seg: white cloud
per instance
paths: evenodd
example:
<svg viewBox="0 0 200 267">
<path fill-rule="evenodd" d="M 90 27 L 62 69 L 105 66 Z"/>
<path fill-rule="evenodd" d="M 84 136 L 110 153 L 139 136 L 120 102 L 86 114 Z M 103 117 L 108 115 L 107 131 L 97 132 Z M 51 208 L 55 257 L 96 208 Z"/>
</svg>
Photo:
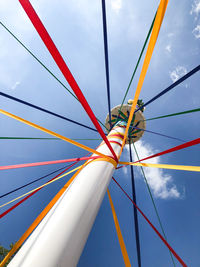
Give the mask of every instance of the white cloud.
<svg viewBox="0 0 200 267">
<path fill-rule="evenodd" d="M 18 82 L 17 80 L 11 87 L 12 90 L 15 90 L 17 86 L 21 85 L 20 84 L 19 80 Z"/>
<path fill-rule="evenodd" d="M 195 0 L 192 5 L 192 8 L 190 12 L 191 16 L 193 14 L 195 14 L 195 19 L 197 19 L 198 15 L 200 12 L 200 0 Z"/>
<path fill-rule="evenodd" d="M 128 172 L 127 167 L 123 167 L 125 168 L 122 168 L 124 174 L 126 175 Z"/>
<path fill-rule="evenodd" d="M 186 82 L 185 87 L 186 88 L 190 87 L 189 86 Z"/>
<path fill-rule="evenodd" d="M 177 66 L 173 71 L 168 74 L 170 74 L 170 78 L 171 78 L 173 82 L 175 82 L 180 78 L 186 74 L 187 74 L 187 69 L 183 66 Z"/>
<path fill-rule="evenodd" d="M 198 16 L 199 18 L 200 10 L 200 0 L 195 0 L 192 5 L 192 8 L 190 12 L 191 16 L 193 13 L 195 16 L 195 20 L 198 24 L 196 26 L 193 30 L 192 32 L 196 39 L 199 39 L 200 37 L 200 26 Z"/>
<path fill-rule="evenodd" d="M 29 71 L 29 67 L 27 67 L 26 61 L 30 56 L 10 35 L 1 24 L 0 27 L 0 87 L 8 90 L 12 89 L 14 90 L 20 84 L 19 80 L 23 80 Z M 37 35 L 31 22 L 27 15 L 18 1 L 6 0 L 0 0 L 0 12 L 1 22 L 28 47 L 31 47 L 31 42 L 33 38 Z M 34 0 L 32 4 L 39 11 L 45 8 L 45 3 L 48 0 L 44 0 L 38 1 Z M 26 63 L 26 68 L 24 67 Z"/>
<path fill-rule="evenodd" d="M 171 38 L 171 36 L 172 38 L 175 34 L 171 32 L 167 34 L 167 37 Z"/>
<path fill-rule="evenodd" d="M 118 13 L 122 6 L 122 0 L 112 0 L 111 2 L 111 6 L 114 11 L 116 11 L 116 13 Z"/>
<path fill-rule="evenodd" d="M 172 177 L 168 174 L 164 173 L 165 172 L 161 169 L 155 168 L 149 168 L 145 167 L 144 170 L 146 178 L 151 189 L 155 197 L 163 199 L 175 198 L 179 198 L 182 196 L 181 195 L 173 181 Z M 150 145 L 145 143 L 140 140 L 136 144 L 137 151 L 139 155 L 140 158 L 144 158 L 156 153 L 157 151 L 154 150 Z M 151 162 L 152 163 L 157 164 L 161 163 L 159 157 L 158 157 L 148 160 L 150 161 L 146 160 L 145 163 Z M 134 161 L 137 161 L 137 157 L 135 153 L 132 152 Z M 134 149 L 131 150 L 134 151 Z"/>
<path fill-rule="evenodd" d="M 165 48 L 167 52 L 171 53 L 171 45 L 167 45 Z"/>
<path fill-rule="evenodd" d="M 197 40 L 198 39 L 200 38 L 200 23 L 199 26 L 198 24 L 192 32 Z"/>
<path fill-rule="evenodd" d="M 27 40 L 30 36 L 28 35 L 34 33 L 34 29 L 25 12 L 21 6 L 17 1 L 15 2 L 14 2 L 11 0 L 1 0 L 0 3 L 0 9 L 1 21 L 6 24 L 10 26 L 11 25 L 15 31 L 20 33 L 21 32 L 23 36 L 25 35 L 25 38 L 28 37 Z M 13 6 L 12 7 L 12 8 L 9 7 Z"/>
</svg>

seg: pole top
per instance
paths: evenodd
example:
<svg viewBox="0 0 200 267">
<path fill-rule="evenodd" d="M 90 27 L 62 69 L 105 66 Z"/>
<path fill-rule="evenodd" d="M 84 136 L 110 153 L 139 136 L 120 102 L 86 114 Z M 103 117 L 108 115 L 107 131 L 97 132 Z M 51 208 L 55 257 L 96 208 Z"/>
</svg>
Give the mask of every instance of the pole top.
<svg viewBox="0 0 200 267">
<path fill-rule="evenodd" d="M 124 104 L 123 106 L 119 105 L 115 107 L 111 110 L 111 123 L 110 125 L 109 118 L 109 114 L 107 114 L 105 125 L 108 130 L 108 132 L 117 124 L 115 123 L 122 122 L 126 125 L 130 113 L 131 107 L 133 100 L 129 99 L 131 100 L 128 100 L 128 104 Z M 126 144 L 130 143 L 129 142 L 133 143 L 139 140 L 143 135 L 146 128 L 146 123 L 145 118 L 142 112 L 140 110 L 135 113 L 134 113 L 132 121 L 129 129 L 128 138 L 127 136 Z M 136 108 L 137 110 L 139 106 L 137 104 Z M 120 109 L 121 106 L 121 111 Z"/>
</svg>

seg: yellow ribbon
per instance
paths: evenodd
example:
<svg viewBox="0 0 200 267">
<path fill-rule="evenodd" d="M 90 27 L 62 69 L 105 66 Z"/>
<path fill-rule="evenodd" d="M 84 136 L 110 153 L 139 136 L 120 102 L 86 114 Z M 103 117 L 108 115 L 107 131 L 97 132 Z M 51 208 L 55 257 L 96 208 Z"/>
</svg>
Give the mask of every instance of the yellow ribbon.
<svg viewBox="0 0 200 267">
<path fill-rule="evenodd" d="M 112 158 L 106 159 L 108 158 L 98 158 L 93 160 L 90 162 L 101 161 L 105 161 L 110 163 L 114 165 L 114 166 L 116 170 L 117 164 L 117 162 Z"/>
<path fill-rule="evenodd" d="M 40 130 L 58 138 L 59 138 L 72 144 L 86 150 L 90 152 L 98 155 L 102 157 L 109 158 L 109 156 L 103 154 L 95 150 L 77 142 L 73 140 L 63 136 L 59 134 L 47 129 L 43 127 L 33 123 L 20 117 L 10 113 L 1 109 L 0 108 L 0 113 L 1 113 L 7 116 L 24 123 L 30 126 Z"/>
<path fill-rule="evenodd" d="M 121 231 L 119 223 L 114 206 L 109 190 L 107 188 L 107 193 L 108 195 L 111 208 L 114 221 L 116 230 L 117 232 L 119 242 L 120 246 L 124 261 L 126 267 L 131 267 L 131 265 L 126 248 Z"/>
<path fill-rule="evenodd" d="M 138 166 L 149 167 L 156 168 L 173 169 L 178 170 L 193 171 L 200 172 L 200 167 L 198 166 L 192 166 L 176 165 L 160 164 L 143 163 L 139 163 L 125 162 L 119 162 L 119 164 L 126 165 L 131 165 Z"/>
<path fill-rule="evenodd" d="M 63 187 L 54 197 L 49 203 L 43 210 L 29 227 L 26 231 L 21 237 L 14 245 L 13 247 L 0 264 L 0 267 L 3 267 L 6 263 L 19 248 L 32 232 L 38 225 L 50 210 L 58 200 L 63 194 L 72 182 L 80 172 L 86 164 L 85 164 L 81 166 L 81 167 L 72 177 Z"/>
<path fill-rule="evenodd" d="M 157 39 L 160 29 L 163 19 L 167 7 L 168 1 L 169 0 L 161 0 L 159 5 L 157 13 L 152 31 L 152 32 L 147 50 L 144 61 L 143 65 L 139 79 L 137 87 L 134 98 L 129 117 L 125 132 L 125 133 L 121 149 L 119 156 L 120 157 L 127 138 L 128 132 L 132 119 L 136 106 L 137 102 L 147 71 L 151 58 Z"/>
</svg>

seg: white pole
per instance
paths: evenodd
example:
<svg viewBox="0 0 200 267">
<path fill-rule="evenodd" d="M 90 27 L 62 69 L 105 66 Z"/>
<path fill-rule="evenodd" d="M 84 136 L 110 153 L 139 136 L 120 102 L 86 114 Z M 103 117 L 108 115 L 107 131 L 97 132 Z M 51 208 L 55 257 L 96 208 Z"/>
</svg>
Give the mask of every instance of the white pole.
<svg viewBox="0 0 200 267">
<path fill-rule="evenodd" d="M 53 267 L 57 266 L 62 267 L 69 267 L 76 266 L 88 237 L 102 201 L 115 169 L 113 164 L 102 159 L 102 161 L 95 161 L 88 164 L 78 175 L 73 182 L 31 235 L 27 240 L 8 266 L 11 267 Z M 124 135 L 125 128 L 118 126 L 109 133 L 109 141 L 115 141 L 114 143 L 110 142 L 116 154 L 119 154 L 121 147 L 117 142 L 122 144 L 122 141 L 119 137 L 110 135 L 116 134 Z M 110 151 L 104 143 L 96 150 L 107 155 L 112 156 Z"/>
</svg>

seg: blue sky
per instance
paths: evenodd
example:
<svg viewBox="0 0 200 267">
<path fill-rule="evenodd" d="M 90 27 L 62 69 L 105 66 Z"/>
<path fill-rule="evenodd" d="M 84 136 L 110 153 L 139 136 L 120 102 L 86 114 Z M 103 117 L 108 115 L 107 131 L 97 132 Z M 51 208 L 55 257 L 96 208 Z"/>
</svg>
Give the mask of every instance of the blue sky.
<svg viewBox="0 0 200 267">
<path fill-rule="evenodd" d="M 32 0 L 33 5 L 73 74 L 97 117 L 104 121 L 108 112 L 107 105 L 102 26 L 101 1 L 78 0 L 74 1 L 62 1 Z M 169 2 L 165 17 L 140 96 L 145 102 L 199 64 L 200 40 L 200 0 L 181 1 L 175 0 Z M 145 169 L 168 240 L 177 253 L 182 257 L 189 266 L 200 266 L 199 250 L 200 242 L 199 173 L 170 170 Z M 12 95 L 91 126 L 92 124 L 80 104 L 45 71 L 0 25 L 0 85 L 1 91 Z M 121 103 L 147 33 L 157 8 L 159 1 L 108 0 L 106 4 L 107 12 L 108 42 L 110 69 L 111 107 Z M 107 195 L 103 202 L 78 266 L 123 266 L 123 261 L 115 230 Z M 86 152 L 63 141 L 0 140 L 0 165 L 4 165 L 70 158 L 80 156 L 85 156 Z M 0 223 L 0 242 L 5 246 L 18 240 L 34 219 L 66 181 L 66 178 L 48 186 L 2 219 Z M 68 86 L 17 0 L 0 0 L 0 17 L 2 22 Z M 147 118 L 200 107 L 199 72 L 179 86 L 147 107 L 144 114 Z M 0 98 L 1 108 L 70 138 L 99 138 L 96 133 L 6 99 Z M 200 137 L 199 113 L 191 114 L 147 122 L 147 129 L 180 138 L 187 141 Z M 168 251 L 153 231 L 139 214 L 142 266 L 172 266 Z M 136 265 L 136 253 L 132 206 L 115 185 L 111 182 L 110 189 L 132 265 Z M 56 165 L 4 171 L 0 172 L 0 195 L 63 166 Z M 141 157 L 178 145 L 180 142 L 146 132 L 136 146 Z M 50 137 L 45 134 L 4 116 L 0 114 L 0 136 Z M 199 165 L 199 146 L 188 148 L 150 161 L 168 164 Z M 154 210 L 139 168 L 135 167 L 136 186 L 138 205 L 155 225 L 160 230 Z M 124 168 L 115 172 L 115 177 L 127 191 L 131 195 L 130 168 Z M 2 204 L 13 198 L 30 190 L 42 183 L 37 183 L 17 193 L 1 199 Z M 140 64 L 127 98 L 133 98 L 142 64 Z M 98 147 L 99 141 L 79 141 L 93 148 Z M 126 148 L 121 159 L 129 160 L 128 152 Z"/>
</svg>

